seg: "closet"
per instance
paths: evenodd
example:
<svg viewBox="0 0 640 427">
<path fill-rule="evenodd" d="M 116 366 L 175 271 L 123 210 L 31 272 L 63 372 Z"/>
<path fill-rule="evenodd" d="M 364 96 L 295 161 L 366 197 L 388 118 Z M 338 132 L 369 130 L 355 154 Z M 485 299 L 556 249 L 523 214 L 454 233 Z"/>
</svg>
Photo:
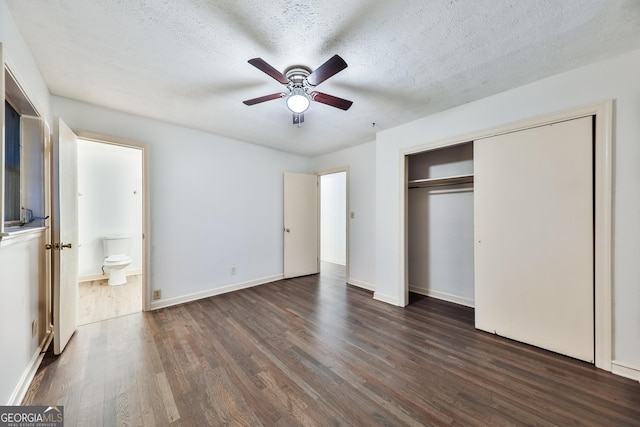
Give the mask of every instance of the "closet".
<svg viewBox="0 0 640 427">
<path fill-rule="evenodd" d="M 474 205 L 473 182 L 473 142 L 466 143 L 410 155 L 407 160 L 408 170 L 408 267 L 409 291 L 469 306 L 474 306 L 474 230 L 473 217 Z"/>
<path fill-rule="evenodd" d="M 407 244 L 409 291 L 474 307 L 476 328 L 592 363 L 595 359 L 595 251 L 594 116 L 586 116 L 475 139 L 473 142 L 407 155 Z"/>
</svg>

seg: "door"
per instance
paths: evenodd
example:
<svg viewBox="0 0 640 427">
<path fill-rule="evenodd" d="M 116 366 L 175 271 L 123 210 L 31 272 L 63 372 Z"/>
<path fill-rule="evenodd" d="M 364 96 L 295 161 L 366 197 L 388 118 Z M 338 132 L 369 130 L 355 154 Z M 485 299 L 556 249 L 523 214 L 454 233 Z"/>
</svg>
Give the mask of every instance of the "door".
<svg viewBox="0 0 640 427">
<path fill-rule="evenodd" d="M 285 172 L 284 177 L 284 277 L 288 278 L 319 273 L 318 250 L 319 243 L 318 238 L 319 229 L 318 212 L 318 177 L 314 175 Z"/>
<path fill-rule="evenodd" d="M 475 245 L 475 315 L 477 328 L 589 362 L 594 362 L 594 324 L 593 159 L 592 117 L 587 117 L 479 140 L 474 145 L 475 200 L 474 205 Z"/>
<path fill-rule="evenodd" d="M 78 243 L 77 218 L 77 137 L 66 125 L 63 121 L 58 118 L 54 122 L 54 129 L 52 167 L 52 205 L 53 299 L 54 353 L 59 355 L 64 349 L 77 327 L 77 298 L 78 268 L 77 247 Z"/>
</svg>

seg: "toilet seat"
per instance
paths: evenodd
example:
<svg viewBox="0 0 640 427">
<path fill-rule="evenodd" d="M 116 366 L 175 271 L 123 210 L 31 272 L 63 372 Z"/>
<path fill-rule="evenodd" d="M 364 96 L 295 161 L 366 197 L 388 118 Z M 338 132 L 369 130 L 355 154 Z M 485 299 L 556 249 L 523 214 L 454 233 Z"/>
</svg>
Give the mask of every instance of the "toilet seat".
<svg viewBox="0 0 640 427">
<path fill-rule="evenodd" d="M 103 265 L 106 267 L 125 265 L 129 264 L 132 260 L 130 256 L 126 255 L 112 255 L 104 259 Z"/>
</svg>

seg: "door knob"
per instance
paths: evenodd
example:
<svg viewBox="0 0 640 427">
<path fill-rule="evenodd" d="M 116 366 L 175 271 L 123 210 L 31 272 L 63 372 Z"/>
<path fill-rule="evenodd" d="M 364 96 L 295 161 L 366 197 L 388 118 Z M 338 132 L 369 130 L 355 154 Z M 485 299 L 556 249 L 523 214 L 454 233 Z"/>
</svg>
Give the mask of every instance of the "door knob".
<svg viewBox="0 0 640 427">
<path fill-rule="evenodd" d="M 53 247 L 53 245 L 49 244 L 45 244 L 45 249 L 47 250 L 51 250 Z"/>
<path fill-rule="evenodd" d="M 285 228 L 285 230 L 288 234 L 290 231 L 290 229 L 289 228 Z"/>
</svg>

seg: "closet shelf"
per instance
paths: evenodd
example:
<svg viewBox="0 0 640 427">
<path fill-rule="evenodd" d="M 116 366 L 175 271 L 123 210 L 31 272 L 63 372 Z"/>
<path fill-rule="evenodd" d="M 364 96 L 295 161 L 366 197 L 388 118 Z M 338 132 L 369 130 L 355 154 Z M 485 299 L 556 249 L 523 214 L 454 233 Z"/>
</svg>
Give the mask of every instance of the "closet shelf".
<svg viewBox="0 0 640 427">
<path fill-rule="evenodd" d="M 420 179 L 412 180 L 408 181 L 408 188 L 420 188 L 453 185 L 472 183 L 474 182 L 474 174 L 468 174 L 466 175 L 461 175 L 439 178 Z"/>
</svg>

